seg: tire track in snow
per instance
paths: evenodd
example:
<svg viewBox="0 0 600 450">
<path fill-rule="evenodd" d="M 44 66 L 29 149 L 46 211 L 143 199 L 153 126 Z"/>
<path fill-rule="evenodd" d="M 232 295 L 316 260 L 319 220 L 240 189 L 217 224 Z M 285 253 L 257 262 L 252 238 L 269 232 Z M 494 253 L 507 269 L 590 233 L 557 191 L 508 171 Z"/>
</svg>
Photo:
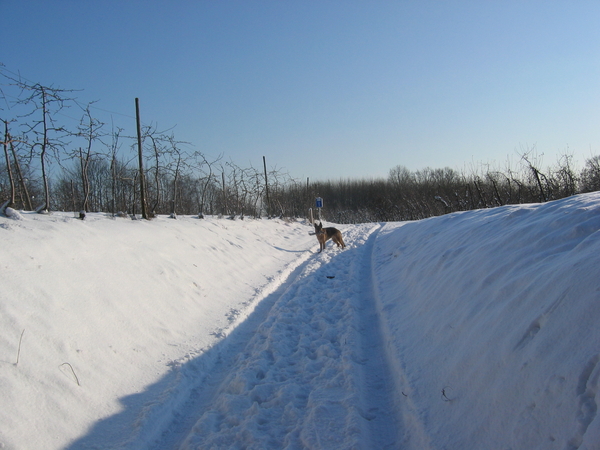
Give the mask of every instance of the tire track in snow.
<svg viewBox="0 0 600 450">
<path fill-rule="evenodd" d="M 365 245 L 365 256 L 360 260 L 362 277 L 361 296 L 358 308 L 357 322 L 360 332 L 361 344 L 359 350 L 362 354 L 363 361 L 361 390 L 362 396 L 361 400 L 365 413 L 365 419 L 369 421 L 369 446 L 364 448 L 391 449 L 397 449 L 404 440 L 405 429 L 400 416 L 401 407 L 400 400 L 402 395 L 395 382 L 395 376 L 385 348 L 385 338 L 378 306 L 377 293 L 373 275 L 373 256 L 374 242 L 379 231 L 379 227 L 369 238 Z"/>
<path fill-rule="evenodd" d="M 192 397 L 184 409 L 177 413 L 172 426 L 155 448 L 245 448 L 276 449 L 314 448 L 331 449 L 396 447 L 403 431 L 397 417 L 393 378 L 386 361 L 372 283 L 371 256 L 378 225 L 367 224 L 350 227 L 343 233 L 348 247 L 343 252 L 328 246 L 326 252 L 311 255 L 274 293 L 261 302 L 255 313 L 228 338 L 227 349 L 215 365 L 209 378 L 193 390 Z"/>
</svg>

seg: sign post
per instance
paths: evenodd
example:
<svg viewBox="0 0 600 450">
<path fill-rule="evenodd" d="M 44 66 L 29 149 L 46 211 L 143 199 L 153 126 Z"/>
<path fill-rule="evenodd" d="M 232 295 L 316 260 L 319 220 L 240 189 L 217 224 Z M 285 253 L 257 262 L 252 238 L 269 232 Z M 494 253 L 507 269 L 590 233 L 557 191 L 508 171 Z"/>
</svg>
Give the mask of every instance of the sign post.
<svg viewBox="0 0 600 450">
<path fill-rule="evenodd" d="M 316 207 L 318 211 L 319 222 L 320 220 L 321 222 L 321 209 L 323 206 L 323 200 L 321 197 L 317 197 L 316 200 Z"/>
</svg>

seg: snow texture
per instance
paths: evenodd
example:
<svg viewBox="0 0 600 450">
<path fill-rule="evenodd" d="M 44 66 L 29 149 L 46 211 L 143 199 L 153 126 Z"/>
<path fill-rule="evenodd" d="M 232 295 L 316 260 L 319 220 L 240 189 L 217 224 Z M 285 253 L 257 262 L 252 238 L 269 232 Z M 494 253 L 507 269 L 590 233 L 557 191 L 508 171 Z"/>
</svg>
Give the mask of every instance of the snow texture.
<svg viewBox="0 0 600 450">
<path fill-rule="evenodd" d="M 600 419 L 597 414 L 600 368 L 600 193 L 592 193 L 552 202 L 456 213 L 415 222 L 338 226 L 348 247 L 340 251 L 330 241 L 322 254 L 307 221 L 234 220 L 178 216 L 176 221 L 163 215 L 151 221 L 131 220 L 90 212 L 83 221 L 67 213 L 36 214 L 20 211 L 0 219 L 0 448 L 5 449 L 343 449 L 600 449 Z"/>
</svg>

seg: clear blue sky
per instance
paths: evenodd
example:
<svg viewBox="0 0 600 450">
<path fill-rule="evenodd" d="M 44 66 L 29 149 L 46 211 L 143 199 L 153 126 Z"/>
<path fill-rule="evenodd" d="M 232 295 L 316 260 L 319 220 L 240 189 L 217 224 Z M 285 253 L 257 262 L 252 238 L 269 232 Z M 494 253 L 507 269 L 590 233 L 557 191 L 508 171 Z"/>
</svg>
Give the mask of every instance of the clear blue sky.
<svg viewBox="0 0 600 450">
<path fill-rule="evenodd" d="M 142 122 L 174 129 L 175 136 L 210 156 L 222 155 L 243 167 L 261 167 L 263 154 L 269 165 L 284 168 L 296 178 L 327 179 L 387 176 L 390 168 L 401 164 L 413 170 L 448 166 L 459 170 L 482 162 L 504 167 L 507 157 L 516 162 L 520 151 L 535 146 L 545 165 L 553 164 L 560 153 L 571 152 L 579 164 L 600 152 L 600 1 L 505 0 L 451 1 L 306 1 L 52 0 L 0 0 L 0 63 L 32 81 L 68 89 L 84 89 L 76 95 L 82 101 L 100 100 L 95 106 L 111 112 L 115 125 L 135 129 L 135 96 L 140 98 Z M 110 114 L 97 109 L 98 118 L 110 123 Z"/>
</svg>

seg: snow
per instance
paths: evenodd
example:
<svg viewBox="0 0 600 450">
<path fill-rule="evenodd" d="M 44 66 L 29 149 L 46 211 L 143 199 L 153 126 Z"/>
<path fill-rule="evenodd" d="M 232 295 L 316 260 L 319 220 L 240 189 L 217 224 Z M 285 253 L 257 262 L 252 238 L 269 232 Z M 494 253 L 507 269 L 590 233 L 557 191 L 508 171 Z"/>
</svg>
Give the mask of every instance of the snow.
<svg viewBox="0 0 600 450">
<path fill-rule="evenodd" d="M 400 448 L 411 449 L 600 449 L 600 419 L 597 414 L 600 371 L 600 192 L 550 202 L 457 213 L 416 222 L 340 225 L 347 248 L 340 251 L 330 241 L 322 254 L 307 221 L 200 219 L 189 216 L 134 221 L 90 212 L 83 221 L 69 213 L 36 214 L 20 211 L 0 219 L 0 449 L 195 449 L 199 448 L 298 449 Z"/>
</svg>

